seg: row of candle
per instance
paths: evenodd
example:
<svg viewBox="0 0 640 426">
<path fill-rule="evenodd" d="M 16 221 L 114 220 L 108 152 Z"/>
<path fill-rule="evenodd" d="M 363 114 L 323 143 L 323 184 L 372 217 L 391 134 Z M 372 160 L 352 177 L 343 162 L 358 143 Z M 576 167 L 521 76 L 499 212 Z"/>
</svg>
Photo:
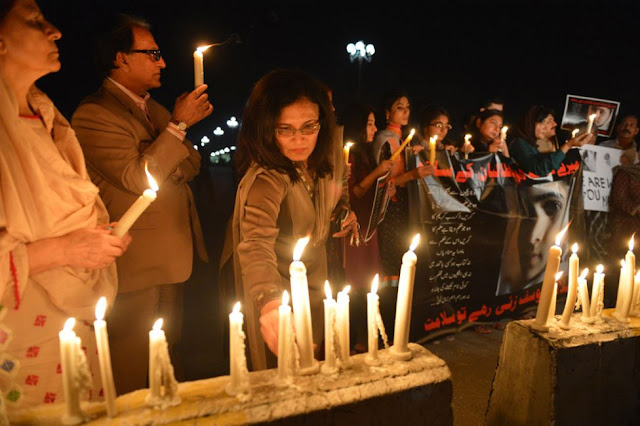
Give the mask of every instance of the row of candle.
<svg viewBox="0 0 640 426">
<path fill-rule="evenodd" d="M 586 277 L 589 271 L 587 267 L 579 274 L 578 244 L 573 244 L 572 253 L 569 259 L 568 290 L 564 309 L 558 324 L 560 328 L 566 330 L 570 328 L 570 321 L 576 306 L 581 307 L 582 311 L 581 321 L 588 323 L 600 320 L 602 316 L 604 289 L 604 268 L 599 264 L 593 278 L 592 293 L 590 298 Z M 568 228 L 568 224 L 558 235 L 554 244 L 549 250 L 537 313 L 533 324 L 534 328 L 544 331 L 548 330 L 550 321 L 555 315 L 558 282 L 563 272 L 558 272 L 562 253 L 560 246 L 561 241 Z M 634 242 L 634 235 L 629 242 L 629 248 L 621 265 L 616 306 L 612 316 L 619 322 L 628 323 L 632 308 L 634 314 L 640 314 L 640 272 L 636 275 L 636 260 L 633 252 Z"/>
</svg>

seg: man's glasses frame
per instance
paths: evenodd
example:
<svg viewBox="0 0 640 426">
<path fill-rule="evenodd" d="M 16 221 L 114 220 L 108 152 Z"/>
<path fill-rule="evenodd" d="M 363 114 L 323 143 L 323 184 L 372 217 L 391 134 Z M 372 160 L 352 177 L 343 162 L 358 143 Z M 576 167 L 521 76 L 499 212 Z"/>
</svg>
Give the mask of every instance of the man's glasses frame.
<svg viewBox="0 0 640 426">
<path fill-rule="evenodd" d="M 160 50 L 149 50 L 138 49 L 134 50 L 131 50 L 128 52 L 133 53 L 141 53 L 149 55 L 155 63 L 162 59 L 162 54 Z"/>
</svg>

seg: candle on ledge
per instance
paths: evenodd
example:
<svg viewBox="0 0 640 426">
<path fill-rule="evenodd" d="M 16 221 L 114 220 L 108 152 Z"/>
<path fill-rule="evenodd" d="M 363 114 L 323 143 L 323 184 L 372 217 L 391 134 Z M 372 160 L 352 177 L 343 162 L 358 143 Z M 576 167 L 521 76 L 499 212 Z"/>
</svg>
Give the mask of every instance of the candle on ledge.
<svg viewBox="0 0 640 426">
<path fill-rule="evenodd" d="M 328 281 L 325 281 L 325 289 L 326 299 L 324 299 L 324 338 L 325 360 L 321 367 L 321 372 L 325 374 L 332 374 L 338 371 L 336 359 L 335 342 L 336 337 L 334 332 L 335 328 L 336 306 L 336 301 L 332 296 L 331 288 Z"/>
<path fill-rule="evenodd" d="M 585 268 L 582 272 L 578 278 L 578 290 L 580 299 L 580 303 L 582 307 L 581 321 L 585 323 L 593 323 L 595 319 L 591 314 L 589 292 L 586 277 L 588 273 L 588 268 Z"/>
<path fill-rule="evenodd" d="M 291 308 L 289 305 L 289 294 L 285 289 L 282 298 L 282 303 L 279 307 L 279 322 L 278 345 L 278 379 L 286 383 L 290 382 L 293 378 L 295 357 L 294 358 L 293 335 L 293 331 L 291 317 Z"/>
<path fill-rule="evenodd" d="M 245 345 L 245 335 L 243 329 L 243 315 L 240 311 L 240 302 L 237 302 L 229 316 L 229 339 L 230 380 L 225 389 L 226 393 L 230 395 L 235 395 L 243 392 L 248 389 L 249 385 L 248 371 L 246 362 Z"/>
<path fill-rule="evenodd" d="M 412 129 L 409 134 L 405 139 L 398 149 L 394 152 L 390 158 L 391 160 L 395 160 L 403 151 L 407 144 L 410 142 L 413 137 L 415 133 L 415 129 Z"/>
<path fill-rule="evenodd" d="M 378 336 L 377 317 L 379 309 L 379 295 L 378 297 L 377 292 L 379 281 L 379 276 L 377 273 L 372 282 L 371 291 L 367 295 L 367 318 L 368 352 L 364 362 L 370 365 L 377 365 L 381 363 L 378 357 Z"/>
<path fill-rule="evenodd" d="M 632 304 L 632 309 L 630 315 L 636 316 L 640 316 L 640 271 L 637 271 L 634 280 L 634 294 Z"/>
<path fill-rule="evenodd" d="M 204 84 L 204 75 L 203 56 L 203 52 L 213 45 L 207 45 L 205 46 L 201 46 L 196 49 L 193 54 L 194 64 L 194 72 L 195 88 L 199 87 L 200 85 Z"/>
<path fill-rule="evenodd" d="M 350 149 L 353 145 L 353 142 L 346 142 L 346 143 L 343 148 L 343 152 L 344 156 L 345 164 L 349 165 L 350 164 L 349 159 L 349 155 Z"/>
<path fill-rule="evenodd" d="M 300 365 L 299 373 L 303 375 L 312 374 L 317 372 L 319 368 L 319 363 L 314 357 L 313 346 L 312 323 L 311 318 L 309 294 L 305 263 L 300 261 L 304 249 L 311 238 L 307 236 L 298 240 L 293 252 L 293 261 L 290 265 L 289 271 L 290 275 L 291 295 L 294 318 L 295 332 L 296 341 L 299 349 Z"/>
<path fill-rule="evenodd" d="M 578 248 L 577 242 L 572 245 L 572 254 L 569 260 L 568 290 L 566 301 L 563 313 L 559 324 L 560 328 L 565 329 L 565 330 L 570 328 L 570 320 L 574 310 L 576 302 L 579 270 L 579 258 L 577 254 Z"/>
<path fill-rule="evenodd" d="M 420 234 L 415 234 L 409 250 L 403 256 L 399 279 L 394 332 L 394 343 L 390 350 L 391 355 L 398 360 L 411 360 L 412 354 L 408 347 L 409 336 L 411 317 L 413 290 L 417 257 L 414 252 L 419 242 Z"/>
<path fill-rule="evenodd" d="M 625 261 L 623 258 L 620 263 L 621 264 L 617 294 L 616 303 L 613 315 L 615 318 L 615 313 L 620 311 L 624 302 L 624 298 L 625 288 L 624 281 L 626 280 Z"/>
<path fill-rule="evenodd" d="M 464 158 L 467 159 L 468 159 L 468 151 L 470 144 L 470 140 L 472 137 L 472 135 L 470 134 L 466 134 L 464 138 Z"/>
<path fill-rule="evenodd" d="M 548 327 L 549 311 L 551 307 L 550 304 L 554 287 L 555 278 L 558 271 L 562 254 L 562 250 L 560 246 L 561 241 L 568 228 L 568 224 L 556 237 L 555 244 L 550 247 L 548 253 L 547 260 L 540 297 L 535 319 L 532 325 L 535 328 L 542 331 L 547 331 Z"/>
<path fill-rule="evenodd" d="M 591 133 L 593 124 L 595 119 L 597 115 L 595 113 L 588 116 L 588 124 L 587 128 L 586 133 L 587 134 Z"/>
<path fill-rule="evenodd" d="M 549 323 L 554 319 L 557 305 L 557 301 L 558 281 L 564 273 L 561 271 L 556 274 L 555 281 L 553 287 L 553 292 L 551 296 L 550 307 L 548 317 L 548 322 L 546 323 Z"/>
<path fill-rule="evenodd" d="M 340 348 L 340 360 L 343 367 L 350 367 L 352 363 L 350 356 L 350 301 L 349 292 L 352 286 L 348 285 L 337 295 L 336 320 L 336 327 L 338 335 L 338 339 Z"/>
<path fill-rule="evenodd" d="M 110 350 L 106 325 L 104 318 L 107 304 L 105 297 L 101 297 L 96 305 L 95 313 L 94 330 L 96 339 L 100 370 L 107 414 L 110 418 L 117 415 L 117 408 L 115 402 L 116 394 L 111 363 Z"/>
<path fill-rule="evenodd" d="M 118 237 L 123 237 L 133 224 L 138 218 L 157 197 L 156 193 L 159 189 L 158 184 L 149 172 L 147 163 L 145 161 L 145 173 L 146 173 L 150 188 L 145 190 L 141 196 L 136 200 L 120 219 L 113 230 L 112 234 Z"/>
<path fill-rule="evenodd" d="M 66 425 L 70 425 L 79 424 L 84 422 L 84 415 L 80 407 L 80 389 L 78 385 L 79 366 L 78 361 L 79 356 L 84 355 L 83 351 L 78 343 L 79 339 L 73 329 L 75 325 L 75 318 L 72 317 L 67 319 L 63 328 L 59 333 L 60 350 L 60 354 L 65 405 L 65 411 L 61 422 Z"/>
<path fill-rule="evenodd" d="M 616 305 L 616 309 L 612 316 L 621 322 L 629 322 L 629 315 L 634 292 L 635 276 L 635 256 L 633 252 L 634 244 L 634 233 L 629 242 L 629 249 L 625 255 L 624 264 L 621 270 L 620 287 L 618 294 L 618 301 Z"/>
<path fill-rule="evenodd" d="M 604 291 L 604 266 L 600 264 L 596 267 L 596 271 L 594 274 L 592 289 L 591 301 L 590 308 L 591 312 L 591 316 L 597 321 L 601 320 L 603 307 L 604 307 L 603 301 Z"/>
<path fill-rule="evenodd" d="M 180 404 L 181 399 L 177 394 L 177 389 L 178 385 L 175 379 L 173 367 L 171 363 L 165 334 L 162 329 L 163 319 L 159 318 L 154 324 L 149 333 L 149 393 L 146 398 L 147 405 L 157 408 L 164 408 Z"/>
</svg>

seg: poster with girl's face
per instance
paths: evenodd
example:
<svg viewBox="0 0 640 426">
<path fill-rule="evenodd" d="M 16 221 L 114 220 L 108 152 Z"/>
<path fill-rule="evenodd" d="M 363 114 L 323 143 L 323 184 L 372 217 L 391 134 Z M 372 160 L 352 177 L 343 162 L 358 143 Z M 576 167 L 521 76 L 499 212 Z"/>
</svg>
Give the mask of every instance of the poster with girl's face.
<svg viewBox="0 0 640 426">
<path fill-rule="evenodd" d="M 564 112 L 561 125 L 561 129 L 571 131 L 577 128 L 583 129 L 588 122 L 591 115 L 594 115 L 593 126 L 597 127 L 598 136 L 610 137 L 613 132 L 617 115 L 620 107 L 620 103 L 616 101 L 571 95 L 567 95 Z"/>
</svg>

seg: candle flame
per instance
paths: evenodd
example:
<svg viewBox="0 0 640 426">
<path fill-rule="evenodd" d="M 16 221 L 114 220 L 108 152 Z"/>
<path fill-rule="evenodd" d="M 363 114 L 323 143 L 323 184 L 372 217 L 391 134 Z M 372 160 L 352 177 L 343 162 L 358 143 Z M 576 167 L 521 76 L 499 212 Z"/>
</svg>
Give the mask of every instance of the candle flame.
<svg viewBox="0 0 640 426">
<path fill-rule="evenodd" d="M 332 291 L 328 280 L 326 280 L 325 283 L 325 291 L 326 299 L 329 300 L 333 299 L 332 295 Z"/>
<path fill-rule="evenodd" d="M 149 163 L 145 162 L 145 172 L 151 189 L 156 192 L 160 189 L 155 179 L 153 178 L 148 169 L 148 164 Z"/>
<path fill-rule="evenodd" d="M 97 320 L 103 320 L 105 315 L 107 303 L 106 299 L 103 295 L 103 297 L 100 297 L 96 305 L 95 312 L 96 321 Z"/>
<path fill-rule="evenodd" d="M 282 298 L 282 305 L 285 306 L 289 305 L 289 298 L 290 300 L 289 293 L 286 291 L 288 290 L 284 290 Z"/>
<path fill-rule="evenodd" d="M 572 246 L 572 253 L 577 253 L 578 249 L 578 244 L 576 243 L 575 242 Z"/>
<path fill-rule="evenodd" d="M 557 245 L 559 246 L 563 237 L 567 231 L 571 222 L 569 222 L 561 231 L 556 237 L 555 241 L 555 245 Z"/>
<path fill-rule="evenodd" d="M 214 45 L 215 44 L 211 44 L 209 45 L 196 47 L 198 48 L 196 50 L 201 53 L 205 51 Z"/>
<path fill-rule="evenodd" d="M 430 142 L 433 146 L 434 145 L 437 143 L 438 135 L 434 135 L 430 137 Z"/>
<path fill-rule="evenodd" d="M 346 142 L 345 147 L 347 150 L 348 151 L 354 144 L 353 142 L 349 141 L 350 142 Z"/>
<path fill-rule="evenodd" d="M 621 263 L 621 268 L 624 268 L 625 266 L 625 261 L 626 260 L 622 259 L 620 265 Z"/>
<path fill-rule="evenodd" d="M 508 126 L 503 126 L 501 130 L 502 133 L 505 134 L 506 134 L 508 130 Z"/>
<path fill-rule="evenodd" d="M 69 317 L 66 321 L 63 330 L 67 332 L 68 332 L 72 331 L 75 325 L 76 321 L 74 317 Z"/>
<path fill-rule="evenodd" d="M 305 237 L 298 240 L 294 249 L 293 256 L 293 260 L 295 261 L 299 261 L 305 248 L 308 243 L 310 239 L 310 235 Z"/>
<path fill-rule="evenodd" d="M 593 121 L 596 117 L 598 115 L 594 113 L 594 114 L 589 115 L 589 119 Z"/>
<path fill-rule="evenodd" d="M 163 324 L 163 320 L 164 319 L 160 318 L 156 320 L 152 328 L 154 331 L 158 331 L 162 329 Z"/>
<path fill-rule="evenodd" d="M 579 129 L 577 128 L 573 130 L 572 133 L 572 137 L 575 137 L 576 135 L 579 131 Z"/>
<path fill-rule="evenodd" d="M 420 239 L 420 234 L 416 234 L 414 237 L 410 246 L 410 251 L 415 251 Z"/>
<path fill-rule="evenodd" d="M 563 275 L 563 271 L 558 271 L 560 272 L 556 273 L 555 278 L 556 283 L 562 276 Z"/>
<path fill-rule="evenodd" d="M 348 285 L 343 288 L 342 293 L 346 294 L 347 296 L 350 291 L 351 287 L 351 285 Z"/>
<path fill-rule="evenodd" d="M 408 136 L 408 138 L 411 138 L 409 139 L 413 138 L 413 137 L 415 133 L 415 128 L 412 128 Z"/>
<path fill-rule="evenodd" d="M 629 250 L 632 251 L 634 247 L 634 240 L 635 232 L 631 237 L 629 243 Z"/>
<path fill-rule="evenodd" d="M 603 273 L 604 269 L 604 266 L 601 264 L 599 264 L 596 268 L 596 272 L 599 273 Z"/>
<path fill-rule="evenodd" d="M 376 274 L 373 279 L 372 282 L 371 293 L 373 294 L 377 294 L 378 287 L 379 281 L 379 274 Z"/>
<path fill-rule="evenodd" d="M 589 268 L 585 268 L 582 272 L 579 277 L 581 279 L 585 279 L 589 271 Z"/>
<path fill-rule="evenodd" d="M 472 136 L 471 134 L 466 134 L 464 138 L 465 139 L 465 143 L 470 143 L 470 138 L 471 140 Z"/>
<path fill-rule="evenodd" d="M 233 310 L 232 312 L 235 313 L 239 313 L 240 311 L 241 305 L 239 301 L 234 305 Z"/>
</svg>

